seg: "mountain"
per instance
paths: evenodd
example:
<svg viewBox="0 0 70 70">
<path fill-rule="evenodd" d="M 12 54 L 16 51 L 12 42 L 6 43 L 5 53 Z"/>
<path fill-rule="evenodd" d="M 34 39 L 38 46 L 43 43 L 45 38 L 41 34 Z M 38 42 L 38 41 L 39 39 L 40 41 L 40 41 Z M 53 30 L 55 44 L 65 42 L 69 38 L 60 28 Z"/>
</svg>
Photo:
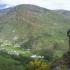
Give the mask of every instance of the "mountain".
<svg viewBox="0 0 70 70">
<path fill-rule="evenodd" d="M 62 10 L 64 11 L 60 10 L 59 11 L 46 9 L 38 6 L 26 4 L 22 5 L 21 5 L 14 7 L 1 10 L 0 11 L 0 64 L 1 62 L 0 67 L 1 70 L 28 70 L 29 70 L 29 68 L 27 69 L 26 68 L 26 67 L 30 67 L 30 69 L 30 70 L 31 70 L 31 67 L 34 65 L 29 66 L 28 64 L 26 63 L 29 62 L 32 64 L 33 64 L 31 60 L 33 59 L 31 57 L 37 56 L 37 57 L 44 56 L 43 60 L 48 63 L 51 64 L 52 62 L 57 60 L 59 56 L 60 58 L 66 51 L 67 53 L 68 47 L 68 39 L 66 34 L 68 29 L 70 29 L 70 21 L 69 16 L 70 18 L 69 14 L 70 12 L 68 11 Z M 40 63 L 39 61 L 37 65 L 39 64 Z M 33 69 L 32 70 L 35 68 L 33 66 Z M 38 56 L 39 54 L 41 56 Z M 35 67 L 39 68 L 37 66 Z M 35 63 L 36 65 L 36 60 Z M 51 60 L 51 63 L 50 62 Z"/>
<path fill-rule="evenodd" d="M 0 4 L 0 9 L 6 8 L 7 5 L 5 4 Z"/>
<path fill-rule="evenodd" d="M 9 8 L 7 9 L 1 10 L 0 15 L 0 41 L 8 41 L 14 43 L 16 43 L 20 45 L 20 47 L 22 47 L 26 49 L 31 49 L 29 48 L 36 49 L 46 48 L 49 49 L 55 49 L 57 47 L 58 49 L 62 49 L 64 51 L 59 51 L 61 52 L 65 52 L 66 50 L 67 48 L 68 50 L 67 39 L 66 32 L 70 27 L 70 20 L 63 15 L 56 12 L 52 10 L 47 9 L 33 5 L 30 5 L 26 4 L 24 5 L 20 5 L 13 8 Z M 58 50 L 58 52 L 56 51 L 58 54 L 59 52 Z"/>
<path fill-rule="evenodd" d="M 64 10 L 55 10 L 56 12 L 65 16 L 70 17 L 70 11 Z"/>
</svg>

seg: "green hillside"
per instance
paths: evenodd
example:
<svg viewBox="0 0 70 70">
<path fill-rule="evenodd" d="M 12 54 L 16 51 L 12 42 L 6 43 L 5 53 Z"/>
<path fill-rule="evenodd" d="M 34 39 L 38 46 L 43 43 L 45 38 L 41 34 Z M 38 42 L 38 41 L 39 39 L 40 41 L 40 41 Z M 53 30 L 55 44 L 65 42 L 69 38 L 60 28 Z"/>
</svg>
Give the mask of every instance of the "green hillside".
<svg viewBox="0 0 70 70">
<path fill-rule="evenodd" d="M 38 47 L 46 47 L 53 46 L 52 43 L 56 43 L 54 42 L 58 43 L 64 47 L 64 46 L 66 43 L 66 32 L 68 28 L 69 30 L 70 25 L 69 27 L 70 23 L 70 20 L 67 19 L 63 16 L 54 12 L 50 10 L 35 6 L 31 5 L 22 5 L 18 6 L 14 8 L 11 11 L 11 9 L 7 11 L 7 12 L 0 16 L 0 39 L 3 40 L 9 40 L 15 42 L 15 41 L 19 43 L 23 42 L 22 43 L 29 41 L 35 42 L 35 45 L 33 46 Z M 32 44 L 31 44 L 32 46 L 34 45 Z M 20 41 L 22 42 L 19 42 Z"/>
<path fill-rule="evenodd" d="M 56 12 L 52 10 L 47 9 L 40 7 L 32 5 L 21 5 L 17 6 L 13 8 L 5 9 L 7 10 L 2 10 L 0 13 L 0 49 L 4 48 L 7 53 L 13 51 L 11 52 L 15 51 L 17 52 L 24 57 L 25 55 L 25 57 L 29 57 L 33 54 L 41 55 L 45 57 L 46 59 L 47 54 L 51 55 L 53 54 L 54 58 L 56 56 L 60 57 L 67 51 L 68 47 L 68 41 L 67 41 L 68 39 L 66 35 L 66 31 L 70 28 L 70 21 L 67 17 L 67 16 L 60 14 L 62 13 L 57 13 L 57 10 Z M 9 61 L 11 59 L 13 62 L 14 64 L 15 60 L 13 58 L 9 57 Z M 3 60 L 2 57 L 4 56 L 0 56 L 0 59 Z M 22 64 L 21 67 L 19 68 L 22 68 Z M 11 70 L 16 70 L 14 69 L 13 69 Z M 50 51 L 51 53 L 49 53 Z"/>
</svg>

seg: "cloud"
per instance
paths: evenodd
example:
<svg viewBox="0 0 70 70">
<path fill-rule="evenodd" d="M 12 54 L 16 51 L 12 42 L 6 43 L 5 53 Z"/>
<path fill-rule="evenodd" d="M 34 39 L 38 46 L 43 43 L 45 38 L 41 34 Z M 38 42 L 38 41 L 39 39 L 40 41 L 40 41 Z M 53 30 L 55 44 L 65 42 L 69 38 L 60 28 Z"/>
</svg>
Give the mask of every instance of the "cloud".
<svg viewBox="0 0 70 70">
<path fill-rule="evenodd" d="M 13 6 L 21 4 L 32 4 L 36 5 L 50 9 L 63 9 L 70 10 L 70 1 L 68 0 L 1 0 L 0 3 L 1 4 L 7 4 L 7 7 Z"/>
<path fill-rule="evenodd" d="M 4 3 L 10 6 L 21 4 L 38 4 L 44 1 L 40 0 L 17 0 L 19 1 L 15 0 L 1 0 L 0 2 L 3 3 Z"/>
</svg>

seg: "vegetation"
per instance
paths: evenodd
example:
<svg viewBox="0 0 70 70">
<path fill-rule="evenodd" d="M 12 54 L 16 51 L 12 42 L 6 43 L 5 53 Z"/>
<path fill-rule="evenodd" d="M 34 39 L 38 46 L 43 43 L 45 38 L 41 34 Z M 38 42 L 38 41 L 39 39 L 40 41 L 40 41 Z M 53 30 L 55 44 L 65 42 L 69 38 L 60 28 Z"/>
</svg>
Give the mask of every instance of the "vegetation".
<svg viewBox="0 0 70 70">
<path fill-rule="evenodd" d="M 44 60 L 33 60 L 29 62 L 26 66 L 26 70 L 49 70 L 49 66 L 51 65 L 47 64 Z"/>
<path fill-rule="evenodd" d="M 56 69 L 58 64 L 58 63 L 62 66 L 58 67 L 62 69 L 60 70 L 67 70 L 68 66 L 67 68 L 68 65 L 61 65 L 58 61 L 57 63 L 58 58 L 64 58 L 66 57 L 62 57 L 64 53 L 66 53 L 68 49 L 68 46 L 66 34 L 67 29 L 69 29 L 70 27 L 70 20 L 69 18 L 70 16 L 65 14 L 63 14 L 64 10 L 63 12 L 55 11 L 47 9 L 32 5 L 21 5 L 13 8 L 9 8 L 5 10 L 0 10 L 3 12 L 0 12 L 0 70 L 52 70 L 51 68 L 54 64 Z M 69 58 L 68 56 L 68 58 L 67 61 Z M 69 14 L 69 12 L 67 13 Z"/>
</svg>

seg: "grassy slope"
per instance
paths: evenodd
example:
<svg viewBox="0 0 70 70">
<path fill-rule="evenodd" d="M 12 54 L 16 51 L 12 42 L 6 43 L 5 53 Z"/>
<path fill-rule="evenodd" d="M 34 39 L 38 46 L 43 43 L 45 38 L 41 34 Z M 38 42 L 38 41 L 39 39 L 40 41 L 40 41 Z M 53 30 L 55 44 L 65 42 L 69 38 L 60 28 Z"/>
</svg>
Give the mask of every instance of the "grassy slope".
<svg viewBox="0 0 70 70">
<path fill-rule="evenodd" d="M 14 8 L 10 9 L 3 14 L 5 15 L 1 15 L 0 18 L 0 39 L 3 40 L 7 40 L 11 41 L 15 43 L 15 42 L 21 44 L 21 46 L 27 48 L 25 47 L 30 48 L 31 48 L 31 47 L 39 49 L 40 48 L 54 49 L 53 45 L 54 47 L 54 45 L 57 46 L 58 44 L 58 49 L 61 50 L 59 49 L 63 49 L 63 51 L 59 51 L 56 53 L 60 53 L 63 52 L 67 49 L 68 45 L 67 47 L 67 41 L 66 32 L 68 28 L 69 30 L 70 26 L 70 20 L 64 17 L 63 15 L 55 13 L 56 12 L 47 9 L 31 5 L 21 5 L 19 6 L 18 6 Z"/>
<path fill-rule="evenodd" d="M 18 69 L 23 70 L 24 69 L 23 65 L 20 64 L 20 61 L 14 59 L 10 56 L 4 53 L 0 53 L 0 70 L 20 70 Z"/>
</svg>

